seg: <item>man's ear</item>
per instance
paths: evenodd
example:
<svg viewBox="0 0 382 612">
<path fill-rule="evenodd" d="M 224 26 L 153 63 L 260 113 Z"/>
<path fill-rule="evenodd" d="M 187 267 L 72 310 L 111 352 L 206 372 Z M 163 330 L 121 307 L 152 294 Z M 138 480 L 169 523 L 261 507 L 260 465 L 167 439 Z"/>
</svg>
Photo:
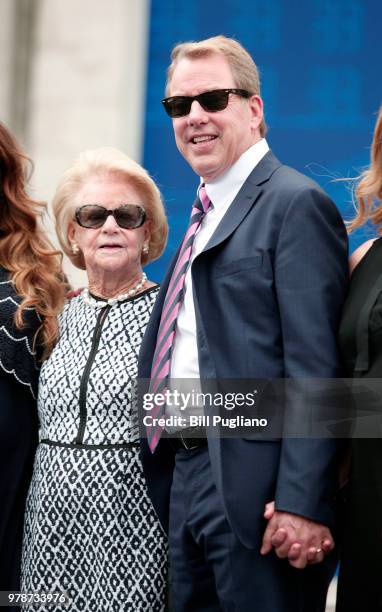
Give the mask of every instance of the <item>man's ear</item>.
<svg viewBox="0 0 382 612">
<path fill-rule="evenodd" d="M 263 102 L 260 96 L 255 94 L 249 98 L 249 106 L 251 111 L 252 119 L 251 121 L 253 129 L 256 130 L 260 127 L 261 121 L 262 123 L 264 113 L 263 110 Z"/>
</svg>

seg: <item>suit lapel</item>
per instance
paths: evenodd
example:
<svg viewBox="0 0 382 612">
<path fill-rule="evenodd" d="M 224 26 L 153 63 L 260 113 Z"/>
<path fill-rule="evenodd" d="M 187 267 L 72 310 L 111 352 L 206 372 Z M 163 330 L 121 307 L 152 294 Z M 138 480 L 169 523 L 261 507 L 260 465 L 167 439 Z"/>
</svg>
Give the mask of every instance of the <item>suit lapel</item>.
<svg viewBox="0 0 382 612">
<path fill-rule="evenodd" d="M 251 173 L 245 182 L 235 198 L 209 241 L 203 251 L 203 253 L 213 248 L 225 240 L 228 236 L 232 234 L 261 195 L 264 189 L 264 185 L 270 178 L 274 172 L 281 164 L 269 150 L 268 152 L 257 165 Z"/>
</svg>

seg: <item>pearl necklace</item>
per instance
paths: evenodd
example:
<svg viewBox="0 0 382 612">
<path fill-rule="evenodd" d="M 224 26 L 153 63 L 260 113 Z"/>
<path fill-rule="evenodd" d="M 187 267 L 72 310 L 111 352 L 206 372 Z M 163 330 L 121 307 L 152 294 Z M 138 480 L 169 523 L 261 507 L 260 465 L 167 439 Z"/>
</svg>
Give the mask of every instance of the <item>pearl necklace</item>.
<svg viewBox="0 0 382 612">
<path fill-rule="evenodd" d="M 82 298 L 85 303 L 92 308 L 99 309 L 103 308 L 108 305 L 112 306 L 119 302 L 121 302 L 135 295 L 142 289 L 144 285 L 147 280 L 147 275 L 143 273 L 140 281 L 135 284 L 128 292 L 119 295 L 108 299 L 96 300 L 91 296 L 87 287 L 83 289 L 82 294 Z"/>
</svg>

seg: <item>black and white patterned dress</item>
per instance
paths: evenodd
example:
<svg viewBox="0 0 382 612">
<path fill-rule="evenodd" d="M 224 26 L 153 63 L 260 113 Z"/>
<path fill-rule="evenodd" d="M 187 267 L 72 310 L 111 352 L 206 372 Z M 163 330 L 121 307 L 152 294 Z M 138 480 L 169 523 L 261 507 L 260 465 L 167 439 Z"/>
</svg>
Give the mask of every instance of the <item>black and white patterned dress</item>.
<svg viewBox="0 0 382 612">
<path fill-rule="evenodd" d="M 80 296 L 68 301 L 60 319 L 60 340 L 41 370 L 38 402 L 40 422 L 40 439 L 27 503 L 22 572 L 22 589 L 27 592 L 44 591 L 67 591 L 71 604 L 62 610 L 93 612 L 158 612 L 164 609 L 167 556 L 166 539 L 148 496 L 139 455 L 138 421 L 133 398 L 137 372 L 137 360 L 141 342 L 158 290 L 154 287 L 126 301 L 97 310 L 86 304 Z"/>
</svg>

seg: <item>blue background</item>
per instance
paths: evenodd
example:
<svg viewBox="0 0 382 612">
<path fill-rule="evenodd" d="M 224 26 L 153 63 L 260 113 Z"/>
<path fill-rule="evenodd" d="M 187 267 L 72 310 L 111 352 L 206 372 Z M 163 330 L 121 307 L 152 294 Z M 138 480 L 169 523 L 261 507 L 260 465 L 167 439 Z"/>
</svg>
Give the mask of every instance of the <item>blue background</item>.
<svg viewBox="0 0 382 612">
<path fill-rule="evenodd" d="M 164 256 L 149 267 L 149 275 L 160 282 L 169 261 L 183 234 L 199 180 L 176 149 L 171 124 L 160 103 L 164 93 L 165 75 L 173 46 L 179 41 L 196 40 L 220 34 L 237 38 L 251 54 L 260 70 L 266 119 L 269 129 L 267 140 L 276 156 L 284 163 L 292 166 L 317 180 L 335 201 L 346 219 L 353 215 L 351 182 L 335 182 L 335 178 L 355 177 L 368 165 L 374 122 L 382 100 L 381 69 L 382 47 L 382 0 L 220 0 L 185 1 L 181 0 L 151 0 L 150 37 L 145 122 L 144 155 L 143 163 L 158 184 L 164 196 L 170 227 L 169 243 Z M 361 242 L 373 235 L 373 230 L 369 228 L 350 236 L 351 251 Z"/>
</svg>

